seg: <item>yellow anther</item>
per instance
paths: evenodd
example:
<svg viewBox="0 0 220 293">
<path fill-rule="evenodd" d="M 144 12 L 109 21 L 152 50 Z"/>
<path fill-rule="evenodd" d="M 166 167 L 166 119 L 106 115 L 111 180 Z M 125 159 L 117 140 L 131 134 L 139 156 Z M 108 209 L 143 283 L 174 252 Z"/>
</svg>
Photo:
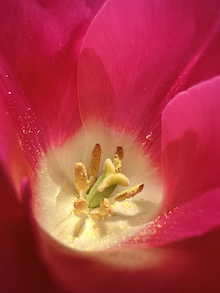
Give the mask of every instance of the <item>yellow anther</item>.
<svg viewBox="0 0 220 293">
<path fill-rule="evenodd" d="M 113 210 L 108 199 L 106 198 L 105 197 L 103 201 L 101 201 L 100 206 L 99 213 L 104 216 L 105 215 L 111 215 Z"/>
<path fill-rule="evenodd" d="M 143 190 L 144 184 L 140 184 L 136 186 L 127 190 L 123 191 L 120 193 L 116 195 L 115 200 L 116 201 L 122 201 L 129 198 L 133 197 L 137 194 L 141 192 Z"/>
<path fill-rule="evenodd" d="M 83 190 L 87 190 L 88 189 L 88 185 L 87 174 L 85 167 L 82 163 L 75 163 L 75 184 L 76 188 L 79 192 Z"/>
<path fill-rule="evenodd" d="M 87 208 L 89 204 L 85 199 L 79 199 L 75 201 L 74 204 L 75 209 L 82 211 L 83 210 Z"/>
<path fill-rule="evenodd" d="M 100 163 L 101 153 L 101 146 L 98 144 L 96 144 L 93 150 L 92 154 L 92 158 L 91 163 L 89 168 L 89 172 L 91 176 L 96 177 L 97 175 Z"/>
<path fill-rule="evenodd" d="M 113 163 L 115 167 L 116 173 L 122 172 L 121 171 L 122 163 L 124 155 L 124 152 L 122 147 L 117 147 L 117 148 L 113 162 Z"/>
</svg>

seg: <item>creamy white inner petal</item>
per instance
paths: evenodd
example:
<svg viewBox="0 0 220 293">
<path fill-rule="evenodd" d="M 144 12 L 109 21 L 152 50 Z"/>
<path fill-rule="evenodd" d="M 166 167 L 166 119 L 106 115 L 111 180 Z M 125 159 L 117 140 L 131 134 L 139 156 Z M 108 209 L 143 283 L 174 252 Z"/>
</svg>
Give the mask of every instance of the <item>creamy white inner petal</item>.
<svg viewBox="0 0 220 293">
<path fill-rule="evenodd" d="M 106 158 L 113 159 L 117 146 L 122 146 L 124 150 L 124 158 L 122 168 L 122 172 L 129 178 L 131 183 L 129 188 L 141 183 L 145 184 L 142 192 L 127 200 L 114 203 L 114 214 L 111 216 L 104 216 L 88 214 L 75 210 L 73 205 L 74 199 L 77 193 L 74 183 L 74 170 L 76 162 L 82 162 L 88 171 L 94 145 L 90 145 L 91 139 L 88 140 L 83 130 L 80 130 L 74 138 L 68 141 L 60 148 L 49 151 L 43 158 L 41 162 L 37 187 L 37 200 L 34 207 L 34 213 L 40 225 L 53 237 L 65 245 L 80 250 L 103 250 L 114 246 L 119 246 L 121 242 L 131 235 L 137 234 L 144 224 L 151 219 L 162 197 L 162 185 L 157 170 L 152 167 L 147 156 L 142 153 L 138 145 L 131 143 L 134 140 L 128 135 L 122 135 L 116 132 L 111 134 L 112 141 L 108 141 L 109 133 L 107 130 L 103 133 L 96 128 L 95 132 L 91 134 L 96 143 L 100 144 L 102 148 L 102 153 L 98 177 L 103 173 L 103 164 Z M 126 188 L 118 185 L 109 199 L 112 204 L 114 196 Z"/>
</svg>

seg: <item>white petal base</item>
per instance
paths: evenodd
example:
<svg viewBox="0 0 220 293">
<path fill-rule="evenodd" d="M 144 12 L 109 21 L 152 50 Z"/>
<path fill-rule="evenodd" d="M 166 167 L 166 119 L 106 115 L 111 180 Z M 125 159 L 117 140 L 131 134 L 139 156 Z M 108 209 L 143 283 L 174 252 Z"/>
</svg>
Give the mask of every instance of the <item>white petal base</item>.
<svg viewBox="0 0 220 293">
<path fill-rule="evenodd" d="M 44 228 L 48 233 L 58 241 L 67 246 L 79 250 L 104 250 L 112 247 L 116 247 L 131 235 L 136 234 L 143 226 L 147 221 L 151 220 L 161 200 L 162 194 L 162 185 L 157 170 L 153 169 L 150 165 L 149 159 L 141 153 L 139 146 L 132 143 L 133 137 L 127 135 L 123 135 L 123 140 L 116 131 L 113 135 L 111 129 L 111 137 L 115 137 L 114 141 L 108 142 L 109 131 L 99 131 L 96 124 L 96 131 L 94 135 L 90 134 L 94 141 L 102 146 L 102 154 L 99 175 L 103 172 L 102 168 L 104 160 L 109 157 L 113 159 L 115 151 L 117 146 L 122 146 L 124 150 L 124 157 L 122 171 L 130 180 L 131 184 L 130 187 L 136 186 L 137 184 L 144 183 L 144 187 L 143 191 L 134 197 L 123 202 L 116 202 L 114 205 L 114 214 L 111 216 L 101 217 L 98 215 L 87 215 L 74 210 L 73 203 L 76 191 L 74 184 L 74 167 L 76 162 L 82 162 L 88 170 L 94 145 L 90 145 L 91 141 L 87 137 L 82 128 L 73 139 L 68 141 L 60 148 L 49 151 L 42 159 L 41 164 L 36 192 L 37 196 L 37 200 L 34 205 L 34 213 L 40 226 Z M 118 186 L 114 192 L 114 196 L 126 188 Z"/>
</svg>

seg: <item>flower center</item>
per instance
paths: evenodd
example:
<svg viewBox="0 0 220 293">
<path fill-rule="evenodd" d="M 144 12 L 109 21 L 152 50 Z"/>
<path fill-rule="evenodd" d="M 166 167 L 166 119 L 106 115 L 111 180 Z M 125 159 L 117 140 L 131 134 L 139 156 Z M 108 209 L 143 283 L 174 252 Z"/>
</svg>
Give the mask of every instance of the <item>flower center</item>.
<svg viewBox="0 0 220 293">
<path fill-rule="evenodd" d="M 91 149 L 83 128 L 64 144 L 47 152 L 41 161 L 38 176 L 32 186 L 35 190 L 33 198 L 33 208 L 34 214 L 40 226 L 55 239 L 68 247 L 79 250 L 104 250 L 113 246 L 117 247 L 131 235 L 138 235 L 145 226 L 147 222 L 153 218 L 162 196 L 162 183 L 157 169 L 151 165 L 149 157 L 146 153 L 142 151 L 142 146 L 134 142 L 133 136 L 124 134 L 121 140 L 121 133 L 111 132 L 111 140 L 107 129 L 97 132 L 97 123 L 94 132 L 90 132 L 91 137 L 96 139 L 90 141 L 95 147 Z M 105 170 L 100 170 L 103 165 Z M 96 144 L 97 140 L 101 145 Z"/>
<path fill-rule="evenodd" d="M 138 193 L 142 191 L 144 185 L 140 184 L 128 190 L 126 190 L 118 194 L 113 198 L 111 198 L 111 204 L 108 199 L 118 185 L 125 187 L 130 185 L 130 181 L 125 175 L 121 173 L 122 161 L 124 156 L 124 152 L 122 147 L 117 147 L 117 148 L 113 162 L 108 158 L 104 163 L 104 173 L 96 180 L 97 175 L 99 167 L 101 155 L 101 146 L 98 144 L 96 144 L 93 150 L 91 163 L 89 169 L 90 176 L 88 181 L 86 169 L 82 162 L 75 164 L 75 186 L 79 194 L 79 198 L 74 201 L 74 206 L 76 210 L 84 211 L 84 213 L 98 213 L 101 215 L 112 215 L 113 209 L 113 204 L 117 201 L 123 201 L 134 196 Z"/>
</svg>

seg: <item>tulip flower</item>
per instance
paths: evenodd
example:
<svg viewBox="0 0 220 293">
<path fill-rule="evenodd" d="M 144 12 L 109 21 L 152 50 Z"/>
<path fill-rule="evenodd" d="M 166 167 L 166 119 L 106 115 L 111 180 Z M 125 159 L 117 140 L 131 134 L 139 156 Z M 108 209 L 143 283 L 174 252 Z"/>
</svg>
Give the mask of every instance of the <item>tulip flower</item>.
<svg viewBox="0 0 220 293">
<path fill-rule="evenodd" d="M 1 137 L 0 160 L 1 176 L 0 241 L 1 276 L 0 287 L 3 292 L 219 292 L 220 195 L 219 183 L 220 167 L 220 124 L 218 116 L 220 109 L 220 1 L 183 0 L 171 1 L 140 0 L 76 1 L 58 1 L 42 0 L 26 2 L 19 0 L 2 2 L 0 9 L 1 21 L 0 51 L 1 69 L 0 129 Z"/>
</svg>

